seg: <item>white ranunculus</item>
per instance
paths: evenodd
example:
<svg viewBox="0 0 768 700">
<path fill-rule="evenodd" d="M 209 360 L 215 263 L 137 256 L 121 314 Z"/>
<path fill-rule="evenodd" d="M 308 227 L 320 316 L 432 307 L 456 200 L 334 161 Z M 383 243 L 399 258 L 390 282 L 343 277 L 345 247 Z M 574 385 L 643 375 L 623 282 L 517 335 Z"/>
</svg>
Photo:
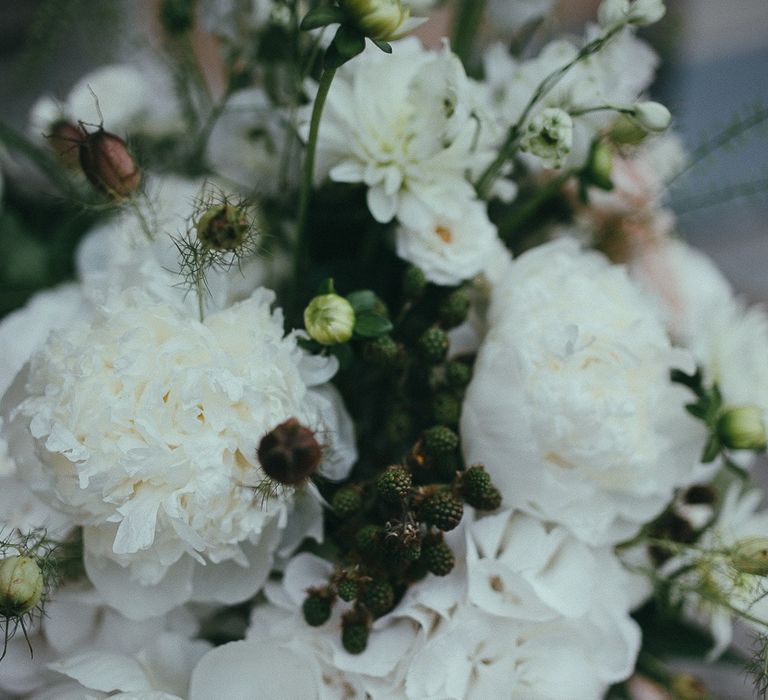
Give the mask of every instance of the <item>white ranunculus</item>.
<svg viewBox="0 0 768 700">
<path fill-rule="evenodd" d="M 282 313 L 270 311 L 274 293 L 261 289 L 248 299 L 199 323 L 135 288 L 110 299 L 89 322 L 80 322 L 53 334 L 31 362 L 26 387 L 28 398 L 13 411 L 11 449 L 21 474 L 38 493 L 84 526 L 86 568 L 92 581 L 108 603 L 135 620 L 161 614 L 191 598 L 232 603 L 250 597 L 266 579 L 275 549 L 295 502 L 290 489 L 266 500 L 252 490 L 265 478 L 255 453 L 261 437 L 291 416 L 319 433 L 330 446 L 326 462 L 330 478 L 343 479 L 355 458 L 347 416 L 336 394 L 318 386 L 335 373 L 335 362 L 305 355 L 297 346 L 295 335 L 284 336 Z M 321 513 L 316 507 L 306 529 L 316 532 Z"/>
<path fill-rule="evenodd" d="M 384 223 L 396 218 L 403 225 L 417 229 L 429 228 L 437 214 L 455 220 L 463 216 L 475 193 L 470 177 L 476 177 L 495 156 L 489 145 L 493 125 L 485 119 L 483 99 L 477 88 L 467 77 L 459 59 L 446 48 L 438 52 L 426 51 L 416 39 L 407 39 L 394 44 L 394 53 L 390 56 L 371 46 L 361 56 L 340 69 L 331 87 L 321 124 L 318 145 L 318 175 L 339 182 L 366 184 L 368 208 L 375 220 Z M 310 113 L 307 107 L 301 114 L 305 134 Z"/>
<path fill-rule="evenodd" d="M 483 203 L 473 202 L 467 205 L 462 216 L 454 220 L 438 215 L 431 224 L 423 228 L 399 227 L 396 234 L 397 253 L 402 258 L 422 269 L 427 279 L 435 284 L 446 285 L 456 285 L 477 275 L 490 265 L 497 252 L 498 240 L 496 228 L 490 221 Z"/>
<path fill-rule="evenodd" d="M 629 537 L 662 510 L 671 499 L 675 488 L 701 476 L 697 461 L 706 437 L 703 427 L 684 412 L 689 392 L 670 382 L 669 371 L 675 367 L 690 371 L 694 363 L 688 353 L 672 348 L 652 302 L 630 282 L 623 267 L 611 266 L 601 254 L 580 251 L 576 241 L 564 239 L 532 249 L 511 264 L 507 274 L 494 288 L 489 313 L 490 329 L 481 347 L 463 410 L 461 427 L 466 463 L 484 463 L 508 504 L 566 526 L 580 538 L 593 545 L 620 541 Z"/>
</svg>

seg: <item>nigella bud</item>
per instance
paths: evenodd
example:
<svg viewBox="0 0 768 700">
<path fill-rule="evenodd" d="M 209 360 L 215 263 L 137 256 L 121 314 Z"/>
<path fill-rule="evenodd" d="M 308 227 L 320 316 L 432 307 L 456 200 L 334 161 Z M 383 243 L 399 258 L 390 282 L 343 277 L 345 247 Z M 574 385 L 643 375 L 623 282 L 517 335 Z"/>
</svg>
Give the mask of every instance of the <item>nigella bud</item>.
<svg viewBox="0 0 768 700">
<path fill-rule="evenodd" d="M 301 425 L 296 418 L 289 418 L 264 436 L 260 442 L 257 453 L 260 464 L 267 475 L 275 481 L 285 485 L 294 486 L 304 483 L 318 470 L 322 457 L 322 449 L 311 430 Z"/>
<path fill-rule="evenodd" d="M 228 203 L 224 203 L 211 207 L 203 213 L 196 225 L 197 236 L 201 243 L 209 249 L 220 251 L 233 251 L 243 245 L 249 231 L 250 226 L 249 221 L 243 210 Z"/>
<path fill-rule="evenodd" d="M 33 609 L 40 601 L 43 593 L 44 583 L 43 574 L 35 559 L 27 556 L 11 556 L 0 561 L 0 615 L 7 617 L 19 617 Z"/>
<path fill-rule="evenodd" d="M 633 116 L 644 128 L 651 132 L 661 132 L 666 130 L 669 126 L 672 119 L 671 114 L 665 106 L 659 103 L 651 101 L 637 103 L 633 109 Z"/>
<path fill-rule="evenodd" d="M 89 137 L 82 130 L 75 125 L 65 120 L 59 120 L 52 125 L 50 132 L 46 137 L 52 149 L 62 164 L 68 168 L 76 168 L 79 163 L 79 146 Z"/>
<path fill-rule="evenodd" d="M 87 135 L 79 146 L 79 155 L 80 165 L 88 180 L 99 190 L 112 199 L 119 200 L 127 198 L 138 190 L 141 183 L 141 173 L 125 142 L 119 137 L 100 128 L 98 132 Z"/>
</svg>

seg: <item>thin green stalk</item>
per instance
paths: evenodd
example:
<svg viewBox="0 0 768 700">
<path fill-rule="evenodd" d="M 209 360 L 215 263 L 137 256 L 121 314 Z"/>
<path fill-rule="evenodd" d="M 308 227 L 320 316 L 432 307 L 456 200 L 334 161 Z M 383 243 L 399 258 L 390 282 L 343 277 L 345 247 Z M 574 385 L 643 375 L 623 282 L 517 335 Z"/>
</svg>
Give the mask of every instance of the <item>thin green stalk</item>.
<svg viewBox="0 0 768 700">
<path fill-rule="evenodd" d="M 312 112 L 304 166 L 304 172 L 298 212 L 294 260 L 294 271 L 296 281 L 300 280 L 304 270 L 306 248 L 305 233 L 308 210 L 314 179 L 314 165 L 320 124 L 322 113 L 336 70 L 335 68 L 325 68 L 321 76 Z"/>
<path fill-rule="evenodd" d="M 510 129 L 505 143 L 502 147 L 497 157 L 481 176 L 476 184 L 477 195 L 482 199 L 487 199 L 493 185 L 507 161 L 511 159 L 517 151 L 523 135 L 523 129 L 532 111 L 573 67 L 590 56 L 598 52 L 619 32 L 625 27 L 621 25 L 585 45 L 572 60 L 565 65 L 549 74 L 539 85 L 527 104 L 518 120 Z"/>
<path fill-rule="evenodd" d="M 459 8 L 456 14 L 453 26 L 452 43 L 452 50 L 461 60 L 464 65 L 468 66 L 472 56 L 474 41 L 485 11 L 486 0 L 461 0 Z"/>
</svg>

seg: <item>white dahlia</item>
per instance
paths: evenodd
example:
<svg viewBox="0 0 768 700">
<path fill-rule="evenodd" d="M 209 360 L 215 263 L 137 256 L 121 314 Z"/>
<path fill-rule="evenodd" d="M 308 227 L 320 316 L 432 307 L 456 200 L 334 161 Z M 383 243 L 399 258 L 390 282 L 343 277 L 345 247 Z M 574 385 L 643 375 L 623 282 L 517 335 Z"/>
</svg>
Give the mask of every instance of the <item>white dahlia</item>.
<svg viewBox="0 0 768 700">
<path fill-rule="evenodd" d="M 340 69 L 331 87 L 320 128 L 318 147 L 318 174 L 337 182 L 362 183 L 366 186 L 368 207 L 374 219 L 385 224 L 395 218 L 405 226 L 422 230 L 432 225 L 438 213 L 451 219 L 459 219 L 475 196 L 471 180 L 494 156 L 488 148 L 491 124 L 485 117 L 478 87 L 467 78 L 460 60 L 446 48 L 439 52 L 426 51 L 415 38 L 395 43 L 393 56 L 387 55 L 371 46 L 361 56 Z M 302 114 L 303 121 L 309 122 L 309 109 Z"/>
<path fill-rule="evenodd" d="M 466 395 L 461 426 L 467 463 L 484 463 L 504 496 L 505 503 L 568 527 L 580 538 L 593 545 L 622 541 L 659 513 L 671 499 L 675 488 L 698 477 L 697 459 L 705 439 L 703 427 L 687 415 L 682 405 L 690 399 L 687 391 L 669 381 L 671 368 L 692 369 L 692 358 L 685 351 L 673 349 L 653 304 L 629 280 L 623 267 L 613 266 L 600 254 L 580 251 L 576 241 L 564 239 L 538 247 L 511 263 L 507 275 L 494 287 L 489 312 L 489 331 L 479 351 L 474 377 Z"/>
<path fill-rule="evenodd" d="M 322 473 L 331 478 L 344 478 L 355 457 L 346 415 L 332 389 L 316 386 L 328 380 L 337 367 L 333 361 L 306 356 L 297 346 L 295 335 L 284 336 L 282 314 L 270 310 L 274 293 L 260 289 L 247 300 L 198 322 L 181 315 L 178 310 L 133 288 L 115 297 L 95 312 L 94 319 L 53 333 L 44 348 L 32 358 L 26 388 L 28 397 L 13 413 L 14 440 L 10 445 L 22 476 L 44 497 L 84 526 L 85 562 L 89 577 L 108 603 L 133 619 L 157 615 L 190 599 L 215 600 L 231 603 L 251 596 L 266 579 L 277 543 L 293 508 L 301 511 L 295 520 L 316 537 L 321 535 L 319 503 L 290 488 L 267 500 L 253 490 L 265 477 L 256 452 L 263 435 L 293 416 L 330 446 Z M 25 444 L 19 429 L 27 426 L 35 445 Z M 285 533 L 293 542 L 301 537 L 289 526 Z"/>
</svg>

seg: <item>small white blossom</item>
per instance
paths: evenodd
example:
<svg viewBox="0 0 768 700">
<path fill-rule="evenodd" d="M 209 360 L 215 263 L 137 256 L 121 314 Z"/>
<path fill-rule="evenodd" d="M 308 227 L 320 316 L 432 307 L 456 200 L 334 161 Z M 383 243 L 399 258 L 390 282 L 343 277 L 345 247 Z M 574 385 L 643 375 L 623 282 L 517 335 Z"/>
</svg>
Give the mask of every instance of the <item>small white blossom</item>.
<svg viewBox="0 0 768 700">
<path fill-rule="evenodd" d="M 633 115 L 643 127 L 652 132 L 658 132 L 666 130 L 669 126 L 671 122 L 671 114 L 668 109 L 659 103 L 650 101 L 637 103 L 634 107 Z"/>
<path fill-rule="evenodd" d="M 528 151 L 540 158 L 547 167 L 560 168 L 564 158 L 570 153 L 573 142 L 573 123 L 571 117 L 564 110 L 557 108 L 546 108 L 532 118 L 525 128 L 525 133 L 521 143 L 522 150 Z"/>
</svg>

